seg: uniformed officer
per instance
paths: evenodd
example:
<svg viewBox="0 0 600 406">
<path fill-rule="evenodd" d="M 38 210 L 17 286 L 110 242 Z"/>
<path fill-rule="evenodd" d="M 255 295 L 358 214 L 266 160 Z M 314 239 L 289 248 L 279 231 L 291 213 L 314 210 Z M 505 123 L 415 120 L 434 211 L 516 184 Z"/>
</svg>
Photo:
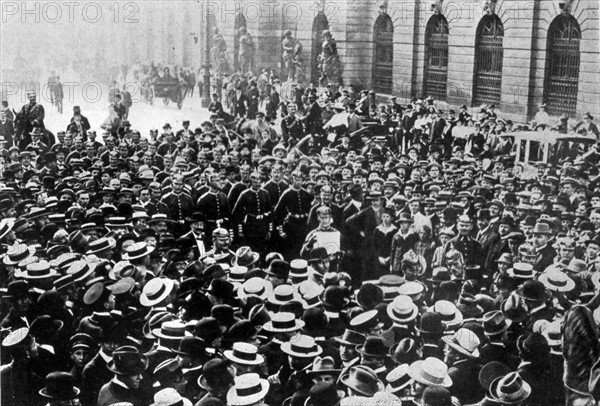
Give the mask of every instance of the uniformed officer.
<svg viewBox="0 0 600 406">
<path fill-rule="evenodd" d="M 190 196 L 184 193 L 184 178 L 180 173 L 172 176 L 172 191 L 164 195 L 160 202 L 165 204 L 169 211 L 170 217 L 173 220 L 177 223 L 176 232 L 178 231 L 178 234 L 182 234 L 186 219 L 192 214 L 194 206 L 193 202 Z"/>
<path fill-rule="evenodd" d="M 226 195 L 222 191 L 222 181 L 218 173 L 214 173 L 209 176 L 208 182 L 209 190 L 198 199 L 197 206 L 197 210 L 204 214 L 206 219 L 205 230 L 207 235 L 212 235 L 212 233 L 218 226 L 217 222 L 220 222 L 222 227 L 230 231 L 229 221 L 230 213 L 230 209 Z"/>
<path fill-rule="evenodd" d="M 239 197 L 232 212 L 233 224 L 237 233 L 238 238 L 252 247 L 256 247 L 257 251 L 264 252 L 266 247 L 266 242 L 269 238 L 273 229 L 272 216 L 272 205 L 269 194 L 265 189 L 261 188 L 261 179 L 259 173 L 253 172 L 250 176 L 251 185 L 249 189 L 244 190 Z"/>
<path fill-rule="evenodd" d="M 267 182 L 265 184 L 263 188 L 268 191 L 271 199 L 272 203 L 278 202 L 283 193 L 289 186 L 283 179 L 283 167 L 279 164 L 275 164 L 271 169 L 271 179 Z"/>
<path fill-rule="evenodd" d="M 306 222 L 310 209 L 312 197 L 302 186 L 303 177 L 301 172 L 297 170 L 292 175 L 292 185 L 282 195 L 274 211 L 274 224 L 280 237 L 285 241 L 284 257 L 289 258 L 298 254 L 306 234 Z"/>
</svg>

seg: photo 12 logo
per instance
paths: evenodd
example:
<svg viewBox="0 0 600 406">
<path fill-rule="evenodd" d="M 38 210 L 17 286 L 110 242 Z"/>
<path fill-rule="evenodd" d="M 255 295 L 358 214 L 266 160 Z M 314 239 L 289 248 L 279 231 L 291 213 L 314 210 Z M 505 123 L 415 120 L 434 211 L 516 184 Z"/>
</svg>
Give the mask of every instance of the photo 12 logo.
<svg viewBox="0 0 600 406">
<path fill-rule="evenodd" d="M 2 1 L 0 4 L 1 20 L 3 24 L 12 22 L 27 23 L 42 23 L 42 22 L 54 24 L 61 22 L 73 23 L 79 20 L 88 23 L 97 23 L 102 21 L 109 22 L 130 24 L 139 22 L 139 5 L 135 2 L 83 2 L 71 1 L 57 2 L 53 1 L 47 2 L 32 2 Z"/>
</svg>

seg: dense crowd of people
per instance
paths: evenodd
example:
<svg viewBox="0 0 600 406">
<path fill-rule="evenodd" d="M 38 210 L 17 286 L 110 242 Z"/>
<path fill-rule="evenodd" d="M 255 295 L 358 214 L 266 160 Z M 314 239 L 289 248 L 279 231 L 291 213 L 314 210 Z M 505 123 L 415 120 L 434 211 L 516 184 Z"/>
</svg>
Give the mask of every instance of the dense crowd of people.
<svg viewBox="0 0 600 406">
<path fill-rule="evenodd" d="M 423 405 L 593 405 L 600 396 L 600 344 L 598 328 L 600 321 L 600 189 L 598 129 L 589 113 L 577 124 L 562 116 L 554 124 L 542 106 L 532 123 L 516 124 L 499 116 L 493 105 L 442 111 L 434 98 L 414 99 L 406 106 L 354 88 L 284 86 L 264 71 L 258 78 L 240 74 L 222 84 L 226 91 L 213 94 L 210 120 L 174 128 L 169 123 L 142 135 L 124 114 L 115 125 L 89 122 L 77 106 L 66 130 L 44 126 L 45 110 L 33 93 L 17 115 L 4 101 L 0 119 L 1 360 L 1 405 L 163 406 L 212 405 Z M 523 129 L 542 131 L 549 137 L 573 133 L 571 140 L 558 143 L 542 161 L 542 148 L 527 148 L 534 165 L 519 164 L 513 133 Z"/>
</svg>

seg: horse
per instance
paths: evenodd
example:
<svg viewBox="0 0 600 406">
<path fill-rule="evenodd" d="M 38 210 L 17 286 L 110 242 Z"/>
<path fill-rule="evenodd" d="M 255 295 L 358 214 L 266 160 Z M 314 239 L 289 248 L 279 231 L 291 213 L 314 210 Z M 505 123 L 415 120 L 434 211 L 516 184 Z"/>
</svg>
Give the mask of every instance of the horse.
<svg viewBox="0 0 600 406">
<path fill-rule="evenodd" d="M 34 127 L 34 126 L 26 117 L 22 110 L 15 115 L 14 124 L 15 131 L 14 140 L 14 144 L 18 146 L 22 150 L 26 149 L 32 142 L 32 138 L 30 134 Z M 54 134 L 43 127 L 42 132 L 41 141 L 49 147 L 55 144 L 55 138 Z"/>
</svg>

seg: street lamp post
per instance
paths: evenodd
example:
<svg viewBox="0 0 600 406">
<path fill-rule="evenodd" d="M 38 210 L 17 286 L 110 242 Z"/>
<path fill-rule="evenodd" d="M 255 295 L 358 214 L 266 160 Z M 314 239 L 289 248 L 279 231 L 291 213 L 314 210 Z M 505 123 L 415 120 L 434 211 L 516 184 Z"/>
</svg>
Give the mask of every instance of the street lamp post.
<svg viewBox="0 0 600 406">
<path fill-rule="evenodd" d="M 207 4 L 206 5 L 205 24 L 206 28 L 205 37 L 205 53 L 204 58 L 205 62 L 203 66 L 204 70 L 203 81 L 203 86 L 202 107 L 208 108 L 210 102 L 210 94 L 211 90 L 210 83 L 211 78 L 210 67 L 211 69 L 210 60 L 210 31 L 209 8 Z"/>
</svg>

